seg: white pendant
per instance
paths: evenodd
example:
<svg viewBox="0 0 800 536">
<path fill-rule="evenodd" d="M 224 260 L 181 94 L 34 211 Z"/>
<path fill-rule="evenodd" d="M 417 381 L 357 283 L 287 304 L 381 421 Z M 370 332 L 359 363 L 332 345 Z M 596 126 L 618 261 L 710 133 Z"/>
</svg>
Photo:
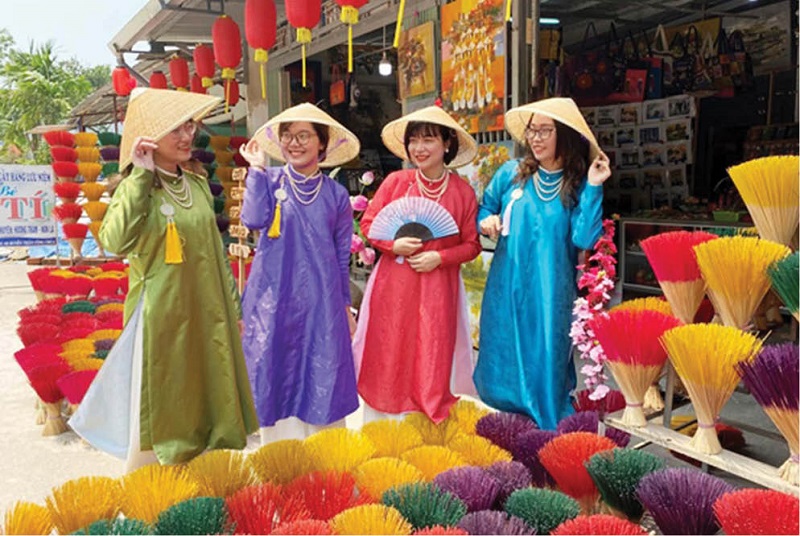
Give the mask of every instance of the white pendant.
<svg viewBox="0 0 800 536">
<path fill-rule="evenodd" d="M 165 216 L 169 218 L 174 216 L 175 212 L 175 210 L 173 206 L 167 203 L 163 203 L 160 207 L 160 212 Z"/>
<path fill-rule="evenodd" d="M 275 192 L 275 196 L 277 200 L 282 202 L 286 200 L 288 197 L 287 191 L 282 188 L 278 188 Z"/>
<path fill-rule="evenodd" d="M 523 196 L 523 192 L 521 188 L 517 188 L 511 192 L 511 197 L 513 200 L 517 200 L 521 198 Z"/>
</svg>

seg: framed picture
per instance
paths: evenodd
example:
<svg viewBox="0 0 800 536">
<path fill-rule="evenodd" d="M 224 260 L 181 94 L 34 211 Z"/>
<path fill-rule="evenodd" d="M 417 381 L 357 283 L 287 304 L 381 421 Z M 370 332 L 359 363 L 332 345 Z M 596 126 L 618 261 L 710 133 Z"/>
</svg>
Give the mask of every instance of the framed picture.
<svg viewBox="0 0 800 536">
<path fill-rule="evenodd" d="M 667 119 L 689 117 L 693 116 L 693 100 L 691 96 L 687 95 L 678 95 L 678 96 L 667 98 Z"/>
<path fill-rule="evenodd" d="M 617 167 L 618 161 L 617 155 L 618 151 L 617 149 L 604 149 L 603 151 L 609 159 L 609 166 L 612 170 Z"/>
<path fill-rule="evenodd" d="M 400 44 L 398 51 L 398 67 L 397 72 L 400 98 L 404 99 L 435 91 L 436 83 L 434 70 L 435 64 L 435 53 L 434 24 L 432 20 L 423 24 L 405 30 L 401 33 Z"/>
<path fill-rule="evenodd" d="M 638 168 L 640 164 L 640 153 L 638 148 L 624 148 L 619 151 L 620 164 L 619 164 L 620 168 Z"/>
<path fill-rule="evenodd" d="M 634 189 L 639 187 L 639 174 L 638 170 L 627 170 L 625 171 L 620 171 L 616 173 L 619 186 L 620 189 Z"/>
<path fill-rule="evenodd" d="M 619 106 L 605 106 L 597 108 L 597 121 L 596 125 L 599 127 L 614 127 L 619 125 L 619 114 L 620 110 Z"/>
<path fill-rule="evenodd" d="M 653 167 L 666 165 L 666 154 L 664 145 L 660 144 L 653 145 L 648 145 L 642 146 L 640 164 L 643 167 Z"/>
<path fill-rule="evenodd" d="M 451 115 L 471 133 L 487 131 L 502 131 L 504 124 L 504 103 L 506 92 L 506 43 L 505 38 L 506 24 L 504 18 L 503 0 L 487 0 L 477 3 L 471 0 L 457 0 L 442 5 L 440 12 L 441 34 L 441 95 L 443 106 Z"/>
<path fill-rule="evenodd" d="M 672 166 L 692 163 L 691 147 L 688 141 L 681 142 L 675 142 L 666 144 L 666 164 Z"/>
<path fill-rule="evenodd" d="M 642 122 L 647 123 L 659 122 L 667 118 L 667 104 L 665 100 L 654 100 L 652 101 L 646 101 L 643 103 Z"/>
<path fill-rule="evenodd" d="M 641 103 L 628 103 L 620 106 L 620 116 L 619 125 L 635 125 L 640 123 Z"/>
<path fill-rule="evenodd" d="M 478 348 L 480 333 L 480 315 L 483 295 L 489 269 L 493 256 L 493 252 L 484 251 L 477 258 L 470 262 L 461 265 L 461 273 L 463 280 L 465 289 L 468 308 L 469 322 L 472 342 L 475 349 Z"/>
<path fill-rule="evenodd" d="M 623 128 L 618 128 L 616 132 L 616 139 L 618 147 L 622 147 L 628 145 L 638 145 L 637 129 L 634 127 L 627 127 Z"/>
<path fill-rule="evenodd" d="M 666 169 L 666 175 L 669 186 L 673 188 L 680 187 L 688 187 L 687 181 L 686 166 L 674 166 Z"/>
<path fill-rule="evenodd" d="M 653 208 L 658 208 L 667 206 L 671 206 L 671 200 L 670 191 L 665 188 L 654 188 L 652 192 L 652 200 Z"/>
<path fill-rule="evenodd" d="M 588 126 L 592 127 L 596 126 L 597 122 L 597 108 L 593 107 L 587 108 L 581 108 L 581 111 L 584 118 L 588 125 Z"/>
<path fill-rule="evenodd" d="M 501 142 L 479 145 L 476 158 L 469 164 L 458 168 L 459 175 L 468 181 L 475 191 L 477 199 L 481 201 L 485 189 L 488 185 L 496 172 L 502 164 L 513 158 L 514 150 L 514 144 L 511 140 Z"/>
<path fill-rule="evenodd" d="M 604 128 L 596 130 L 598 144 L 604 148 L 614 148 L 617 146 L 616 141 L 616 130 L 613 128 Z"/>
<path fill-rule="evenodd" d="M 691 119 L 679 119 L 681 120 L 670 121 L 666 123 L 664 127 L 665 131 L 665 141 L 670 142 L 689 140 L 691 137 Z"/>
<path fill-rule="evenodd" d="M 661 143 L 664 141 L 664 137 L 662 133 L 662 129 L 661 125 L 646 125 L 638 127 L 638 140 L 641 145 Z"/>
<path fill-rule="evenodd" d="M 652 168 L 650 169 L 646 169 L 642 171 L 642 186 L 644 187 L 659 188 L 664 186 L 665 171 L 664 168 Z"/>
</svg>

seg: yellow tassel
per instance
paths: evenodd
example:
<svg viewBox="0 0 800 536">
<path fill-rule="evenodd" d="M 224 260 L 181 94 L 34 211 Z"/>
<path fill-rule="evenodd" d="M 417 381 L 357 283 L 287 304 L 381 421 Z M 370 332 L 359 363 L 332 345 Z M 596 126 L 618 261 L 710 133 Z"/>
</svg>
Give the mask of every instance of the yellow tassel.
<svg viewBox="0 0 800 536">
<path fill-rule="evenodd" d="M 165 251 L 165 264 L 181 264 L 183 261 L 182 249 L 179 235 L 174 221 L 169 221 L 167 224 Z"/>
<path fill-rule="evenodd" d="M 281 202 L 276 203 L 274 218 L 268 232 L 267 236 L 270 238 L 276 238 L 280 237 L 281 211 Z"/>
<path fill-rule="evenodd" d="M 393 45 L 394 48 L 399 48 L 401 34 L 402 28 L 402 20 L 404 16 L 405 0 L 400 0 L 400 4 L 398 10 L 397 20 Z"/>
<path fill-rule="evenodd" d="M 506 4 L 505 21 L 506 22 L 510 21 L 512 17 L 512 0 L 507 0 Z"/>
<path fill-rule="evenodd" d="M 226 115 L 229 111 L 230 93 L 230 80 L 226 80 L 225 89 L 225 111 Z"/>
<path fill-rule="evenodd" d="M 268 60 L 268 51 L 265 49 L 260 49 L 260 48 L 255 50 L 254 61 L 260 64 L 260 76 L 262 95 L 262 99 L 266 99 L 266 72 L 265 65 Z"/>
<path fill-rule="evenodd" d="M 348 25 L 348 72 L 353 72 L 353 25 L 357 24 L 359 19 L 359 14 L 358 9 L 351 6 L 343 6 L 340 17 L 341 22 Z"/>
<path fill-rule="evenodd" d="M 302 62 L 302 86 L 303 88 L 307 87 L 306 64 L 306 44 L 311 42 L 312 38 L 311 28 L 301 28 L 296 29 L 296 41 L 302 44 L 301 50 Z"/>
</svg>

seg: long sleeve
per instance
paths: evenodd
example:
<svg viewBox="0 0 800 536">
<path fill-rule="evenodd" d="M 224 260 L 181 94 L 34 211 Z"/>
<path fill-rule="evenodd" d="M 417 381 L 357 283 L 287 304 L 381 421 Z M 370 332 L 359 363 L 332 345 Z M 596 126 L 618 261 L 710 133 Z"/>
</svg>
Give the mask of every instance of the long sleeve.
<svg viewBox="0 0 800 536">
<path fill-rule="evenodd" d="M 269 176 L 267 172 L 250 167 L 246 179 L 246 187 L 240 221 L 248 228 L 253 230 L 262 229 L 268 226 L 271 221 L 270 217 L 273 214 L 275 203 L 269 184 Z"/>
<path fill-rule="evenodd" d="M 592 248 L 602 233 L 602 211 L 603 189 L 602 185 L 594 186 L 585 181 L 578 196 L 578 202 L 571 216 L 572 242 L 579 249 L 588 250 Z"/>
<path fill-rule="evenodd" d="M 477 223 L 492 215 L 500 215 L 502 207 L 502 200 L 505 193 L 512 178 L 516 172 L 518 165 L 517 161 L 513 160 L 506 163 L 497 170 L 492 178 L 483 195 L 482 201 L 477 212 Z"/>
<path fill-rule="evenodd" d="M 122 180 L 113 196 L 100 229 L 100 240 L 106 250 L 121 255 L 126 255 L 133 250 L 137 243 L 150 207 L 150 194 L 152 189 L 154 177 L 152 172 L 142 168 L 134 167 L 130 175 Z"/>
<path fill-rule="evenodd" d="M 385 240 L 375 240 L 369 239 L 369 231 L 374 220 L 378 213 L 389 203 L 394 200 L 393 196 L 396 179 L 395 173 L 388 175 L 378 189 L 361 219 L 360 224 L 362 232 L 372 246 L 383 253 L 392 253 L 393 241 Z"/>
<path fill-rule="evenodd" d="M 477 202 L 473 191 L 470 186 L 469 192 L 464 194 L 465 200 L 466 210 L 459 224 L 461 242 L 457 245 L 439 251 L 442 262 L 442 266 L 457 265 L 470 261 L 480 254 L 482 247 L 480 243 L 476 223 L 476 216 L 478 209 Z"/>
<path fill-rule="evenodd" d="M 336 226 L 334 233 L 334 238 L 336 250 L 342 282 L 342 290 L 344 302 L 348 305 L 351 303 L 349 270 L 350 258 L 350 249 L 353 232 L 353 213 L 349 197 L 342 187 L 341 189 Z"/>
<path fill-rule="evenodd" d="M 232 302 L 238 319 L 242 319 L 241 297 L 235 280 L 233 276 L 232 270 L 222 238 L 221 237 L 216 246 L 217 261 L 220 265 L 222 275 L 223 273 L 225 289 L 230 297 Z M 210 208 L 213 212 L 214 207 L 213 200 L 210 190 L 207 185 L 207 179 L 198 177 L 203 184 L 202 190 Z"/>
</svg>

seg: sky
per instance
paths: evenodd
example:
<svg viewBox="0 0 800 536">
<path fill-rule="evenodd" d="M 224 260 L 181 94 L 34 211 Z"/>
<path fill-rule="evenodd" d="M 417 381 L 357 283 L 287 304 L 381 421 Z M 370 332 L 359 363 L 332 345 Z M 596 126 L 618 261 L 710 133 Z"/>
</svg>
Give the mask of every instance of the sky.
<svg viewBox="0 0 800 536">
<path fill-rule="evenodd" d="M 64 59 L 74 57 L 87 66 L 102 65 L 115 65 L 115 58 L 107 45 L 123 26 L 146 4 L 148 0 L 1 0 L 0 27 L 8 29 L 15 40 L 18 48 L 27 49 L 31 40 L 39 43 L 51 40 L 55 43 L 58 57 Z"/>
</svg>

